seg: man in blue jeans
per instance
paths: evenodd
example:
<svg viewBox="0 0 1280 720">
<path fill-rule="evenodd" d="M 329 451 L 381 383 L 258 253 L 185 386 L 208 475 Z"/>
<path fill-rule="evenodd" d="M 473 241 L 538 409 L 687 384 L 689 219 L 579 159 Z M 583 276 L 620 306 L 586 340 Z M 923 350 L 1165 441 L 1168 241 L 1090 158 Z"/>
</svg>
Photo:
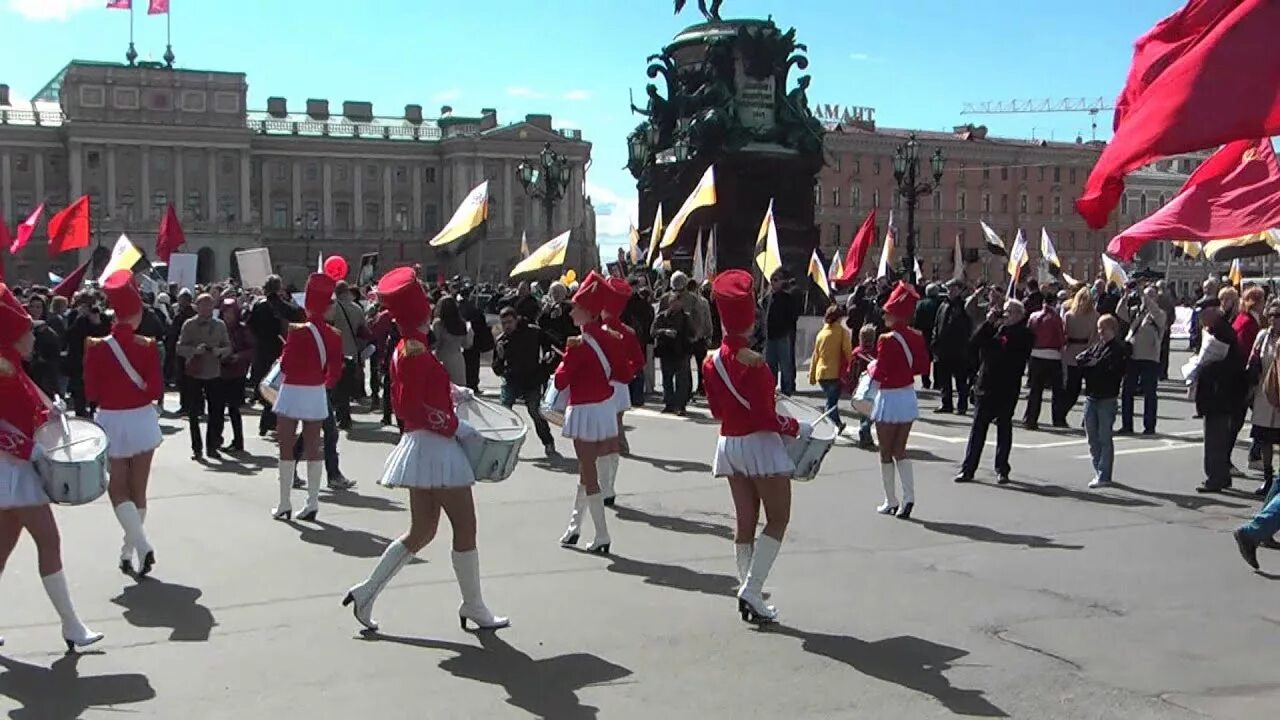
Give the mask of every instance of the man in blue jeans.
<svg viewBox="0 0 1280 720">
<path fill-rule="evenodd" d="M 1260 545 L 1275 547 L 1274 536 L 1280 529 L 1280 495 L 1277 491 L 1280 487 L 1280 483 L 1273 483 L 1265 503 L 1252 520 L 1235 530 L 1233 534 L 1239 551 L 1246 563 L 1256 570 L 1261 569 L 1257 560 L 1257 550 Z"/>
<path fill-rule="evenodd" d="M 1090 489 L 1111 486 L 1114 457 L 1113 430 L 1117 407 L 1117 399 L 1125 373 L 1127 350 L 1116 336 L 1119 328 L 1116 317 L 1104 314 L 1097 322 L 1099 341 L 1076 357 L 1085 384 L 1084 423 L 1095 477 L 1089 484 Z"/>
<path fill-rule="evenodd" d="M 788 396 L 795 394 L 795 377 L 796 373 L 795 348 L 797 325 L 801 310 L 801 304 L 791 289 L 791 281 L 785 270 L 779 267 L 770 277 L 771 292 L 766 302 L 765 313 L 765 359 L 774 376 L 779 379 L 782 394 Z"/>
</svg>

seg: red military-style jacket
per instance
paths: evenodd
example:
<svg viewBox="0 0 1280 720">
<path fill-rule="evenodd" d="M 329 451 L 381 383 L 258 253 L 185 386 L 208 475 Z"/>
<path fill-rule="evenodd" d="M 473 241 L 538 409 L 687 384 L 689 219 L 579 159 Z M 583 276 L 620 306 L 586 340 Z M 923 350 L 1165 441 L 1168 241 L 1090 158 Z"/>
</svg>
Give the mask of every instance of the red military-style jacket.
<svg viewBox="0 0 1280 720">
<path fill-rule="evenodd" d="M 746 338 L 729 334 L 714 355 L 708 356 L 703 362 L 703 376 L 707 399 L 713 416 L 721 421 L 721 436 L 740 437 L 759 432 L 774 432 L 793 437 L 799 434 L 798 420 L 777 414 L 775 402 L 775 378 L 761 357 L 748 349 Z M 726 385 L 715 365 L 715 356 L 720 357 L 727 374 L 734 387 L 751 408 L 744 406 Z"/>
<path fill-rule="evenodd" d="M 143 387 L 139 387 L 130 377 L 105 338 L 90 338 L 86 343 L 84 353 L 84 385 L 86 400 L 105 410 L 130 410 L 146 406 L 160 400 L 164 394 L 163 377 L 158 350 L 153 339 L 138 335 L 132 327 L 116 322 L 112 327 L 109 337 L 115 340 L 128 361 L 143 382 Z"/>
<path fill-rule="evenodd" d="M 27 375 L 22 366 L 21 358 L 14 351 L 0 349 L 0 451 L 22 460 L 30 460 L 34 446 L 33 436 L 36 429 L 48 419 L 49 410 L 36 386 Z"/>
<path fill-rule="evenodd" d="M 919 332 L 911 328 L 901 328 L 884 334 L 877 339 L 877 353 L 871 377 L 878 382 L 881 390 L 888 390 L 914 386 L 915 375 L 924 375 L 929 372 L 930 361 L 923 337 Z M 901 343 L 894 336 L 894 332 L 900 334 L 906 342 L 912 356 L 910 363 Z"/>
<path fill-rule="evenodd" d="M 559 390 L 569 389 L 568 405 L 584 405 L 606 401 L 612 397 L 613 391 L 610 381 L 620 368 L 626 368 L 627 360 L 619 349 L 618 333 L 610 331 L 597 321 L 582 328 L 582 336 L 570 339 L 567 343 L 565 353 L 554 375 L 554 385 Z M 596 340 L 610 366 L 610 372 L 606 374 L 597 354 L 585 338 L 588 334 Z"/>
<path fill-rule="evenodd" d="M 606 357 L 622 357 L 623 361 L 612 368 L 611 381 L 627 384 L 631 382 L 644 367 L 646 360 L 643 349 L 634 330 L 624 323 L 619 322 L 606 325 L 606 330 L 614 333 L 605 332 L 604 344 L 614 346 L 606 349 Z"/>
<path fill-rule="evenodd" d="M 323 322 L 296 324 L 289 327 L 281 357 L 281 366 L 284 383 L 296 386 L 324 386 L 330 389 L 336 386 L 342 375 L 344 361 L 341 337 L 337 330 Z M 313 325 L 319 332 L 325 346 L 326 358 L 322 367 L 319 351 L 309 325 Z"/>
<path fill-rule="evenodd" d="M 391 388 L 393 409 L 404 425 L 405 433 L 423 429 L 448 438 L 454 437 L 459 423 L 454 409 L 452 385 L 447 371 L 427 346 L 426 337 L 415 331 L 398 342 L 391 363 Z"/>
</svg>

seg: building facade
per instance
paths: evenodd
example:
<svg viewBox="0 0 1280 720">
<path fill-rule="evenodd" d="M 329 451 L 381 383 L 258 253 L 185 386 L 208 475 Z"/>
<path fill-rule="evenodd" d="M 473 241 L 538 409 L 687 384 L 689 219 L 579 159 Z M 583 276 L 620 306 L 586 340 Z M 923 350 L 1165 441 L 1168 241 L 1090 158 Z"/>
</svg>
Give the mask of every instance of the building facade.
<svg viewBox="0 0 1280 720">
<path fill-rule="evenodd" d="M 529 115 L 520 122 L 500 126 L 496 110 L 486 108 L 476 117 L 461 117 L 445 106 L 437 119 L 424 118 L 421 106 L 408 105 L 401 117 L 378 116 L 369 102 L 346 102 L 331 110 L 328 100 L 308 100 L 303 108 L 291 108 L 285 98 L 269 98 L 265 111 L 248 111 L 245 74 L 73 61 L 28 103 L 9 104 L 7 88 L 0 86 L 0 211 L 12 226 L 43 201 L 50 215 L 82 195 L 91 197 L 93 242 L 83 257 L 106 254 L 120 233 L 127 233 L 143 251 L 151 252 L 159 222 L 170 203 L 180 216 L 188 240 L 182 251 L 198 254 L 201 282 L 237 275 L 234 252 L 251 247 L 269 247 L 276 270 L 296 283 L 316 266 L 318 254 L 343 254 L 354 266 L 361 253 L 378 252 L 382 268 L 419 262 L 425 276 L 464 274 L 483 280 L 501 280 L 520 257 L 521 236 L 526 233 L 532 246 L 544 241 L 548 224 L 542 204 L 527 197 L 515 173 L 520 161 L 535 157 L 546 143 L 569 160 L 570 172 L 564 199 L 555 206 L 550 224 L 558 232 L 573 229 L 568 266 L 596 266 L 595 216 L 584 188 L 591 147 L 576 130 L 556 130 L 549 115 Z M 439 251 L 426 246 L 469 191 L 485 179 L 491 181 L 489 220 L 464 249 Z M 42 279 L 47 265 L 43 223 L 29 248 L 7 262 L 9 275 Z M 70 255 L 52 260 L 53 268 L 64 271 L 81 260 Z"/>
</svg>

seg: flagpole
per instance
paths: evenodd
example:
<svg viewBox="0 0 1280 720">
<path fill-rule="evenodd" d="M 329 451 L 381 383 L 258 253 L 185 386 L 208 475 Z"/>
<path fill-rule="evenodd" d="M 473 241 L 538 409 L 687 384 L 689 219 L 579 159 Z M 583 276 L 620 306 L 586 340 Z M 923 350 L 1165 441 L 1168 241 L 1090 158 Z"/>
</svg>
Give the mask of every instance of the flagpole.
<svg viewBox="0 0 1280 720">
<path fill-rule="evenodd" d="M 129 66 L 133 66 L 138 56 L 135 46 L 134 37 L 134 8 L 131 2 L 129 9 L 129 46 L 126 55 L 126 59 Z"/>
<path fill-rule="evenodd" d="M 168 68 L 172 69 L 176 57 L 172 51 L 171 36 L 171 7 L 166 3 L 165 9 L 166 23 L 166 51 L 164 59 Z"/>
</svg>

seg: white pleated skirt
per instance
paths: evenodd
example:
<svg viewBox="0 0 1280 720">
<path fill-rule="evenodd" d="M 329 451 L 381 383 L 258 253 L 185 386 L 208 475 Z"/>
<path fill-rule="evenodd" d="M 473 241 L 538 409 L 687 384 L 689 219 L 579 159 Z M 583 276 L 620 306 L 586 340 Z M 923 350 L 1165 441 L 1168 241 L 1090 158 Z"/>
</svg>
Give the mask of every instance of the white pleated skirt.
<svg viewBox="0 0 1280 720">
<path fill-rule="evenodd" d="M 894 423 L 900 424 L 914 422 L 919 416 L 917 395 L 913 386 L 888 390 L 881 388 L 876 396 L 870 417 L 873 422 Z"/>
<path fill-rule="evenodd" d="M 400 441 L 386 460 L 379 484 L 391 488 L 444 488 L 471 487 L 475 482 L 472 468 L 458 440 L 444 437 L 427 430 L 416 430 L 402 435 Z"/>
<path fill-rule="evenodd" d="M 296 420 L 307 421 L 324 421 L 328 416 L 328 400 L 325 386 L 303 386 L 284 383 L 281 387 L 273 410 L 278 415 Z"/>
<path fill-rule="evenodd" d="M 613 396 L 611 401 L 615 405 L 617 414 L 624 413 L 631 408 L 631 398 L 629 386 L 621 382 L 611 381 L 611 385 L 613 389 Z"/>
<path fill-rule="evenodd" d="M 793 475 L 795 467 L 788 454 L 780 435 L 775 432 L 762 431 L 744 436 L 731 437 L 719 436 L 713 464 L 713 474 L 717 477 L 726 477 L 731 475 L 758 476 Z"/>
<path fill-rule="evenodd" d="M 597 442 L 618 436 L 617 407 L 613 397 L 604 401 L 588 404 L 568 405 L 561 436 L 589 442 Z"/>
<path fill-rule="evenodd" d="M 96 414 L 95 421 L 107 436 L 108 442 L 107 454 L 109 458 L 116 459 L 131 458 L 156 449 L 161 445 L 163 438 L 159 423 L 159 416 L 154 405 L 148 404 L 131 410 L 111 410 L 99 409 Z"/>
<path fill-rule="evenodd" d="M 50 502 L 41 480 L 36 471 L 33 463 L 16 458 L 0 451 L 0 509 L 5 509 L 46 505 Z"/>
</svg>

